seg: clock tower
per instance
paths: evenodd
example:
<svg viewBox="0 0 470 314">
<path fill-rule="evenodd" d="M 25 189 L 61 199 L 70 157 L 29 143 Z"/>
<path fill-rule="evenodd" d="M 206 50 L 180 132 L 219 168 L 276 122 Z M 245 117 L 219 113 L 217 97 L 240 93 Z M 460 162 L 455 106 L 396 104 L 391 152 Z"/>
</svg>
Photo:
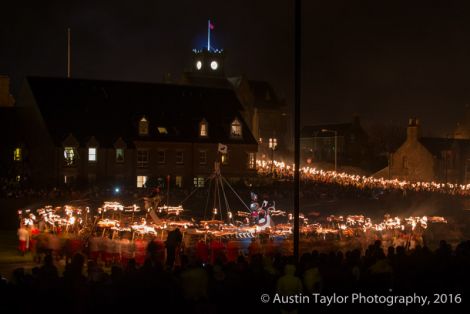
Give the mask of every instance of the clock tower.
<svg viewBox="0 0 470 314">
<path fill-rule="evenodd" d="M 224 68 L 225 54 L 223 50 L 213 49 L 209 50 L 205 48 L 201 50 L 193 49 L 193 56 L 192 73 L 197 75 L 206 76 L 213 76 L 222 77 L 225 75 Z"/>
</svg>

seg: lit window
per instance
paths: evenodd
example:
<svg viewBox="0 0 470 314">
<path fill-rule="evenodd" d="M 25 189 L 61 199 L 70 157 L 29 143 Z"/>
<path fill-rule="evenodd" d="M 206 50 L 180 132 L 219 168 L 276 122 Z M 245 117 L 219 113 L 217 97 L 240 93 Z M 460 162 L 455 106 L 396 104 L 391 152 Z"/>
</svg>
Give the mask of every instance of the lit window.
<svg viewBox="0 0 470 314">
<path fill-rule="evenodd" d="M 16 181 L 19 182 L 21 181 L 21 176 L 19 175 L 16 176 Z"/>
<path fill-rule="evenodd" d="M 248 156 L 248 168 L 251 169 L 255 169 L 256 163 L 256 157 L 255 153 L 249 153 Z"/>
<path fill-rule="evenodd" d="M 96 162 L 97 158 L 97 149 L 95 148 L 88 148 L 88 161 L 91 162 Z"/>
<path fill-rule="evenodd" d="M 159 127 L 157 128 L 159 133 L 162 134 L 168 134 L 168 132 L 166 128 L 164 127 Z"/>
<path fill-rule="evenodd" d="M 123 163 L 124 161 L 124 149 L 122 148 L 117 148 L 116 151 L 116 162 L 119 163 Z"/>
<path fill-rule="evenodd" d="M 137 167 L 140 168 L 144 168 L 148 167 L 149 159 L 149 154 L 148 150 L 138 150 L 137 153 Z"/>
<path fill-rule="evenodd" d="M 194 177 L 193 182 L 195 187 L 204 187 L 205 180 L 204 177 Z"/>
<path fill-rule="evenodd" d="M 139 122 L 139 135 L 148 135 L 148 122 L 146 118 L 144 117 L 143 116 Z"/>
<path fill-rule="evenodd" d="M 177 151 L 175 156 L 176 158 L 176 164 L 183 164 L 184 162 L 184 152 L 182 151 Z"/>
<path fill-rule="evenodd" d="M 137 188 L 141 188 L 145 187 L 146 182 L 147 180 L 147 176 L 137 176 Z"/>
<path fill-rule="evenodd" d="M 175 180 L 175 184 L 177 188 L 178 187 L 181 188 L 182 186 L 182 176 L 176 176 Z"/>
<path fill-rule="evenodd" d="M 199 135 L 202 137 L 207 137 L 208 135 L 208 126 L 206 121 L 204 120 L 200 123 L 199 130 Z"/>
<path fill-rule="evenodd" d="M 204 165 L 207 163 L 207 152 L 205 151 L 199 151 L 199 164 Z"/>
<path fill-rule="evenodd" d="M 16 148 L 14 151 L 14 161 L 21 161 L 22 159 L 22 149 L 20 148 Z"/>
<path fill-rule="evenodd" d="M 221 161 L 223 165 L 227 165 L 228 163 L 228 154 L 222 154 L 221 157 Z"/>
<path fill-rule="evenodd" d="M 166 160 L 165 151 L 161 150 L 157 152 L 157 162 L 160 164 L 165 164 Z"/>
<path fill-rule="evenodd" d="M 65 147 L 64 150 L 64 155 L 65 163 L 67 166 L 71 166 L 75 165 L 76 161 L 78 156 L 77 157 L 76 149 L 72 147 Z"/>
<path fill-rule="evenodd" d="M 240 138 L 242 135 L 242 127 L 238 119 L 236 119 L 232 122 L 231 127 L 231 136 L 236 138 Z"/>
</svg>

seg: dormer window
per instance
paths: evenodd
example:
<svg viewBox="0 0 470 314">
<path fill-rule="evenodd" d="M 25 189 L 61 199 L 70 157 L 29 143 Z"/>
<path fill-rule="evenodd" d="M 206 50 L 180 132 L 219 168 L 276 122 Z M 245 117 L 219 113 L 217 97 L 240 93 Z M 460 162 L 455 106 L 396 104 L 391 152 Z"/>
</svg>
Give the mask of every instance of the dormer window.
<svg viewBox="0 0 470 314">
<path fill-rule="evenodd" d="M 232 122 L 231 127 L 231 137 L 234 138 L 241 138 L 242 136 L 242 127 L 240 122 L 237 118 Z"/>
<path fill-rule="evenodd" d="M 123 163 L 124 161 L 124 149 L 122 148 L 116 148 L 116 163 Z"/>
<path fill-rule="evenodd" d="M 202 137 L 207 137 L 208 135 L 208 124 L 206 120 L 204 119 L 200 122 L 199 127 L 199 136 Z"/>
<path fill-rule="evenodd" d="M 65 147 L 64 150 L 64 159 L 66 166 L 74 166 L 76 162 L 78 156 L 77 155 L 76 149 L 73 147 Z"/>
<path fill-rule="evenodd" d="M 148 128 L 149 130 L 148 124 L 149 124 L 147 119 L 144 117 L 142 117 L 139 122 L 139 135 L 143 136 L 148 135 Z"/>
<path fill-rule="evenodd" d="M 88 150 L 88 161 L 92 163 L 97 161 L 97 148 L 95 147 L 89 147 Z"/>
<path fill-rule="evenodd" d="M 160 126 L 156 129 L 158 129 L 159 134 L 168 134 L 167 128 L 165 127 Z"/>
<path fill-rule="evenodd" d="M 14 161 L 22 161 L 22 149 L 20 147 L 16 147 L 18 148 L 15 148 L 13 156 Z"/>
</svg>

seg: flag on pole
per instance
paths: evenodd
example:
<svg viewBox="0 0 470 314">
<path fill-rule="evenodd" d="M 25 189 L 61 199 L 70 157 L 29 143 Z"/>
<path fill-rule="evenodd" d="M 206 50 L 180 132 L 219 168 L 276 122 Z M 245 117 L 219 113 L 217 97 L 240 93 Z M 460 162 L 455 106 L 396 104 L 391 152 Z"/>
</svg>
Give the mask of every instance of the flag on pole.
<svg viewBox="0 0 470 314">
<path fill-rule="evenodd" d="M 214 30 L 214 25 L 209 19 L 209 26 L 210 30 Z"/>
<path fill-rule="evenodd" d="M 219 143 L 218 146 L 218 152 L 222 153 L 223 154 L 227 154 L 228 150 L 228 149 L 227 145 L 226 145 Z"/>
</svg>

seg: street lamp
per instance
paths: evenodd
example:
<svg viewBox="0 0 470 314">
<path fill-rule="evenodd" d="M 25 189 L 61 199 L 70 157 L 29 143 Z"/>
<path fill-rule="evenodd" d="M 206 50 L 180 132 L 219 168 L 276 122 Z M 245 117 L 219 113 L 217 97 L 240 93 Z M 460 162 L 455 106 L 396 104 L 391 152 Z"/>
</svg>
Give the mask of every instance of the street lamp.
<svg viewBox="0 0 470 314">
<path fill-rule="evenodd" d="M 325 133 L 326 132 L 332 132 L 334 133 L 335 143 L 334 149 L 335 151 L 334 157 L 335 167 L 335 172 L 337 172 L 337 140 L 337 130 L 322 129 L 321 132 Z"/>
<path fill-rule="evenodd" d="M 274 150 L 276 149 L 277 143 L 277 139 L 275 138 L 269 138 L 269 149 L 271 149 L 271 172 L 273 175 L 274 177 Z"/>
</svg>

